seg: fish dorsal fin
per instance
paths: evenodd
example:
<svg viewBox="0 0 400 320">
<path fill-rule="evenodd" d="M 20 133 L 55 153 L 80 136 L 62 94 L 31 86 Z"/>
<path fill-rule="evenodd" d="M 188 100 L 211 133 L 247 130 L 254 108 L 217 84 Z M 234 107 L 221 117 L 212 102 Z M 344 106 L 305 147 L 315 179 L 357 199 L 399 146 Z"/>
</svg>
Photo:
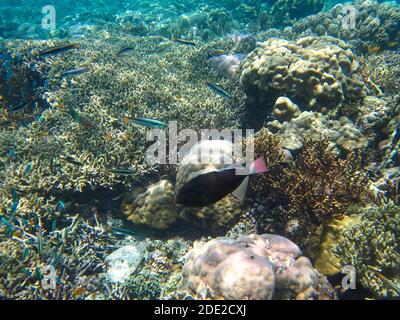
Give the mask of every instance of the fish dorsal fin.
<svg viewBox="0 0 400 320">
<path fill-rule="evenodd" d="M 233 196 L 241 202 L 243 202 L 243 201 L 245 197 L 248 185 L 249 179 L 248 175 L 239 186 L 239 187 L 235 189 L 232 193 Z"/>
</svg>

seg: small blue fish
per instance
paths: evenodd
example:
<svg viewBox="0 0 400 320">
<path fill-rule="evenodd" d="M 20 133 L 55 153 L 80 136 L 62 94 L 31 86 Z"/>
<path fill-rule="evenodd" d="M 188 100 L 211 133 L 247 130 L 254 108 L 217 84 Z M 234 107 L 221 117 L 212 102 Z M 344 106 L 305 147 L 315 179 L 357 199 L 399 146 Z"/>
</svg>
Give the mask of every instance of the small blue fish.
<svg viewBox="0 0 400 320">
<path fill-rule="evenodd" d="M 13 149 L 10 148 L 9 150 L 8 148 L 7 157 L 11 158 L 15 158 L 16 156 L 16 155 Z"/>
<path fill-rule="evenodd" d="M 25 169 L 24 173 L 26 174 L 30 173 L 32 169 L 32 165 L 30 164 L 28 164 Z"/>
<path fill-rule="evenodd" d="M 17 199 L 12 203 L 11 208 L 10 216 L 11 215 L 13 215 L 16 211 L 18 207 L 19 203 L 19 199 Z"/>
<path fill-rule="evenodd" d="M 206 82 L 207 86 L 216 94 L 228 99 L 233 99 L 232 95 L 227 92 L 227 91 L 220 87 L 212 83 L 208 82 Z"/>
<path fill-rule="evenodd" d="M 57 208 L 62 209 L 60 210 L 65 210 L 65 206 L 64 202 L 60 200 L 57 204 Z"/>
<path fill-rule="evenodd" d="M 90 68 L 84 67 L 78 67 L 80 68 L 76 68 L 68 70 L 61 74 L 61 78 L 67 77 L 71 76 L 80 75 L 82 74 L 90 71 Z"/>
<path fill-rule="evenodd" d="M 25 260 L 27 257 L 29 253 L 29 248 L 27 247 L 25 248 L 24 249 L 21 256 L 21 261 L 25 261 Z"/>
<path fill-rule="evenodd" d="M 130 118 L 129 121 L 136 124 L 146 127 L 150 128 L 154 128 L 165 129 L 168 125 L 165 123 L 154 119 L 144 118 Z"/>
<path fill-rule="evenodd" d="M 115 56 L 118 57 L 124 54 L 135 50 L 134 49 L 133 47 L 127 47 L 125 48 L 124 48 L 118 51 Z"/>
<path fill-rule="evenodd" d="M 54 232 L 56 229 L 56 221 L 55 219 L 52 223 L 51 228 L 51 233 L 55 233 Z"/>
<path fill-rule="evenodd" d="M 108 169 L 105 169 L 111 173 L 119 175 L 123 175 L 128 176 L 132 175 L 136 172 L 132 169 L 126 168 L 112 168 Z"/>
</svg>

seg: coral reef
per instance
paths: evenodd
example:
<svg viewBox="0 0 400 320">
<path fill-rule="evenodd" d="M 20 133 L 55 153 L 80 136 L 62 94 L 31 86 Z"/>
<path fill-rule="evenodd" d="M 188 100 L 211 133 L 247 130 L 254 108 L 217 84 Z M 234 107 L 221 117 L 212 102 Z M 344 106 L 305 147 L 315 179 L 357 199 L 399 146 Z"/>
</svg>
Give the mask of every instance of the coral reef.
<svg viewBox="0 0 400 320">
<path fill-rule="evenodd" d="M 278 26 L 287 25 L 291 25 L 294 20 L 310 15 L 317 13 L 322 10 L 324 4 L 324 0 L 271 0 L 270 3 L 270 22 L 274 27 Z"/>
<path fill-rule="evenodd" d="M 303 145 L 302 141 L 306 138 L 311 138 L 315 140 L 321 139 L 321 137 L 327 137 L 331 143 L 332 146 L 337 146 L 347 150 L 362 149 L 366 147 L 368 143 L 367 139 L 360 131 L 347 117 L 343 116 L 338 120 L 330 120 L 324 117 L 321 113 L 308 111 L 305 111 L 295 116 L 289 121 L 285 121 L 282 123 L 277 120 L 272 121 L 267 123 L 267 128 L 273 133 L 280 134 L 283 138 L 283 145 L 284 147 L 292 150 L 301 148 Z M 274 112 L 276 116 L 276 109 L 274 109 Z M 293 107 L 297 113 L 298 109 L 297 110 Z"/>
<path fill-rule="evenodd" d="M 336 152 L 330 146 L 329 141 L 325 138 L 320 140 L 304 139 L 303 147 L 299 152 L 295 160 L 295 168 L 290 168 L 283 163 L 271 167 L 268 175 L 259 176 L 253 188 L 257 194 L 263 194 L 263 201 L 268 207 L 281 208 L 275 218 L 276 222 L 280 221 L 286 234 L 299 239 L 299 243 L 306 240 L 307 236 L 314 232 L 319 225 L 329 222 L 333 218 L 339 218 L 346 214 L 348 206 L 355 203 L 364 201 L 369 187 L 369 182 L 361 166 L 360 157 L 355 152 L 349 152 L 345 159 L 340 159 Z M 269 145 L 279 145 L 273 135 L 265 132 L 255 137 L 255 145 L 256 157 L 271 152 L 264 146 Z"/>
<path fill-rule="evenodd" d="M 174 193 L 174 188 L 170 182 L 166 180 L 162 180 L 156 184 L 150 185 L 144 192 L 141 188 L 135 189 L 133 193 L 128 193 L 125 197 L 122 206 L 123 213 L 129 217 L 127 219 L 137 224 L 144 224 L 151 227 L 159 229 L 166 229 L 173 223 L 174 223 L 178 216 L 178 207 L 173 205 Z"/>
<path fill-rule="evenodd" d="M 195 243 L 193 248 L 188 254 L 182 272 L 182 288 L 190 294 L 204 298 L 267 300 L 287 298 L 304 299 L 322 299 L 332 297 L 332 291 L 326 279 L 313 268 L 309 260 L 301 255 L 301 250 L 291 241 L 278 235 L 266 234 L 260 235 L 253 234 L 240 237 L 236 240 L 227 238 L 217 238 L 207 242 L 201 241 Z M 318 291 L 324 286 L 325 290 Z"/>
<path fill-rule="evenodd" d="M 247 95 L 249 105 L 255 108 L 271 108 L 276 99 L 284 95 L 300 106 L 302 110 L 328 110 L 336 107 L 344 101 L 362 100 L 366 93 L 365 87 L 357 73 L 358 64 L 347 44 L 339 39 L 328 37 L 306 37 L 293 42 L 281 39 L 270 39 L 262 43 L 259 48 L 249 54 L 242 64 L 243 71 L 241 77 L 241 82 Z"/>
<path fill-rule="evenodd" d="M 319 13 L 319 14 L 307 17 L 298 21 L 293 24 L 293 32 L 298 35 L 314 35 L 323 36 L 327 35 L 337 37 L 347 41 L 356 52 L 361 53 L 371 53 L 385 49 L 396 49 L 399 45 L 400 27 L 400 10 L 397 6 L 385 3 L 379 3 L 375 1 L 366 1 L 358 0 L 353 3 L 356 13 L 356 25 L 354 29 L 350 28 L 347 29 L 342 27 L 343 18 L 348 14 L 345 10 L 347 4 L 338 4 L 329 11 Z"/>
<path fill-rule="evenodd" d="M 400 282 L 400 248 L 398 238 L 400 231 L 400 210 L 398 205 L 389 204 L 379 207 L 369 207 L 359 209 L 362 215 L 360 223 L 351 226 L 343 231 L 341 239 L 336 244 L 334 251 L 339 257 L 343 265 L 350 265 L 354 267 L 357 273 L 358 279 L 363 286 L 371 291 L 378 297 L 399 297 L 400 293 L 398 289 Z"/>
</svg>

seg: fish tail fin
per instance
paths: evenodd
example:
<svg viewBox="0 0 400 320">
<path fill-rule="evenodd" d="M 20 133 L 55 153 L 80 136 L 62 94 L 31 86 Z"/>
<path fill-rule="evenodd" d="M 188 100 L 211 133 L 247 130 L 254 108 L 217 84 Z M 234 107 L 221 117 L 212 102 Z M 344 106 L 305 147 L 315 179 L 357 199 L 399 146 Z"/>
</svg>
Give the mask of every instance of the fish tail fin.
<svg viewBox="0 0 400 320">
<path fill-rule="evenodd" d="M 242 203 L 245 197 L 248 185 L 249 179 L 248 175 L 239 186 L 239 187 L 232 192 L 232 195 Z"/>
<path fill-rule="evenodd" d="M 250 166 L 250 174 L 259 174 L 264 173 L 269 170 L 265 162 L 264 156 L 261 156 L 253 162 Z"/>
</svg>

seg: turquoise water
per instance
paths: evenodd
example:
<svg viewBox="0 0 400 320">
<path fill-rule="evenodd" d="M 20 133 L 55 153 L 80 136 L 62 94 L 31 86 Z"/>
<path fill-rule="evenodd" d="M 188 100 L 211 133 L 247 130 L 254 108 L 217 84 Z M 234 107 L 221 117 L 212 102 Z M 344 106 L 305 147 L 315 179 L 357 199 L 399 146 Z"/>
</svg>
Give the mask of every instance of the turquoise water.
<svg viewBox="0 0 400 320">
<path fill-rule="evenodd" d="M 400 10 L 398 1 L 250 0 L 183 0 L 49 1 L 41 0 L 1 0 L 0 11 L 0 299 L 258 299 L 398 299 L 400 294 L 400 160 L 399 156 L 400 86 Z"/>
</svg>

